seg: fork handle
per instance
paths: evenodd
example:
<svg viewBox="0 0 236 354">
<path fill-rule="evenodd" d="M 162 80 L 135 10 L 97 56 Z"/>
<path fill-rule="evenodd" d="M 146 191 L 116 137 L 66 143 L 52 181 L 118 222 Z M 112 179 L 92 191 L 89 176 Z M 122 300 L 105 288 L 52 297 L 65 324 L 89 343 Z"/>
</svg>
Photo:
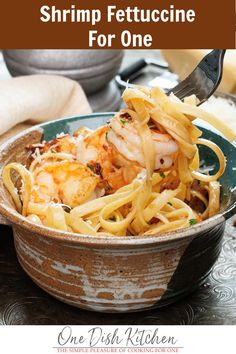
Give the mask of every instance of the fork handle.
<svg viewBox="0 0 236 354">
<path fill-rule="evenodd" d="M 221 66 L 222 65 L 224 58 L 226 50 L 227 49 L 215 49 L 209 53 L 199 66 L 203 68 L 207 65 L 208 67 L 212 67 L 212 71 L 214 72 L 218 72 L 219 62 Z"/>
</svg>

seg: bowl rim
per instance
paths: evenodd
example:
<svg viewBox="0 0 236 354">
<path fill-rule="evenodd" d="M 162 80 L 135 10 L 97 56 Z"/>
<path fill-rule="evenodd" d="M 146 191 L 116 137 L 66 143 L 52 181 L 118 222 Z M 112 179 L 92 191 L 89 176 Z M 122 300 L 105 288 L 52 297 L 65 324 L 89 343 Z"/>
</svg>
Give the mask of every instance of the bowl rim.
<svg viewBox="0 0 236 354">
<path fill-rule="evenodd" d="M 181 240 L 192 237 L 193 238 L 220 224 L 224 223 L 227 218 L 231 216 L 236 207 L 236 202 L 223 212 L 221 212 L 210 218 L 190 227 L 162 233 L 159 235 L 146 236 L 142 235 L 128 236 L 94 236 L 63 231 L 50 228 L 45 226 L 32 223 L 15 210 L 4 204 L 0 199 L 0 213 L 11 222 L 13 227 L 18 226 L 23 228 L 29 231 L 34 232 L 47 238 L 79 245 L 81 244 L 100 247 L 109 246 L 123 246 L 127 245 L 140 246 L 159 244 L 164 244 Z M 115 112 L 104 112 L 100 113 L 93 113 L 56 119 L 51 121 L 39 124 L 27 129 L 8 139 L 0 145 L 0 157 L 9 146 L 31 132 L 38 131 L 42 132 L 42 128 L 45 126 L 52 125 L 59 121 L 64 121 L 80 119 L 86 119 L 96 117 L 110 116 L 115 114 Z"/>
</svg>

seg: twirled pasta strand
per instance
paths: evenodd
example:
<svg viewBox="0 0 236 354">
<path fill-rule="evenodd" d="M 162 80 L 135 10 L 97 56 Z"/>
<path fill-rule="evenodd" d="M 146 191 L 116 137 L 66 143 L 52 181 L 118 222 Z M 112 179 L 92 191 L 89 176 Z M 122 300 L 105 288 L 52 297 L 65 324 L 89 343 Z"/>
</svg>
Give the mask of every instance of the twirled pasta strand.
<svg viewBox="0 0 236 354">
<path fill-rule="evenodd" d="M 140 137 L 145 164 L 145 170 L 130 183 L 119 189 L 114 193 L 84 203 L 73 208 L 70 212 L 66 211 L 62 203 L 36 203 L 31 200 L 31 193 L 34 182 L 34 175 L 39 167 L 47 161 L 60 160 L 74 160 L 73 155 L 66 153 L 45 152 L 36 157 L 28 169 L 19 163 L 11 163 L 5 166 L 2 175 L 4 184 L 11 195 L 18 211 L 30 221 L 64 231 L 68 231 L 95 236 L 103 235 L 118 236 L 133 234 L 153 235 L 186 227 L 195 222 L 197 217 L 204 219 L 215 214 L 219 209 L 219 203 L 220 185 L 217 181 L 224 172 L 226 164 L 224 155 L 220 148 L 211 141 L 201 138 L 201 130 L 193 125 L 192 121 L 199 116 L 223 133 L 230 141 L 235 138 L 234 132 L 218 119 L 196 107 L 196 97 L 191 97 L 182 102 L 173 96 L 167 97 L 164 92 L 157 88 L 149 90 L 143 87 L 133 89 L 126 89 L 122 95 L 127 107 L 125 111 L 131 118 Z M 155 150 L 150 127 L 151 120 L 161 132 L 166 132 L 178 143 L 179 151 L 174 165 L 162 175 L 154 171 L 155 161 Z M 198 145 L 204 145 L 215 153 L 219 162 L 219 170 L 213 175 L 207 175 L 199 172 L 199 156 Z M 192 197 L 198 198 L 206 208 L 200 217 L 186 202 Z M 21 193 L 15 188 L 15 184 L 12 180 L 11 171 L 17 172 L 22 180 L 22 189 Z M 202 195 L 199 191 L 190 189 L 194 180 L 200 181 L 209 197 Z M 173 189 L 164 188 L 167 180 L 178 180 L 178 186 Z M 91 141 L 97 133 L 86 130 L 86 135 Z"/>
</svg>

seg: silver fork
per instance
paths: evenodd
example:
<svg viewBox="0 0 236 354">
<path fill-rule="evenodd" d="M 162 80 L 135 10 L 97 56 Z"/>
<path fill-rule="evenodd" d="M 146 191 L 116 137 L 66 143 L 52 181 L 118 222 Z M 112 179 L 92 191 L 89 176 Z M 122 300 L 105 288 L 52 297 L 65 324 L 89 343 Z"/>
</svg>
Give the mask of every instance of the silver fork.
<svg viewBox="0 0 236 354">
<path fill-rule="evenodd" d="M 226 50 L 221 49 L 217 49 L 212 51 L 204 57 L 191 74 L 166 94 L 170 94 L 172 91 L 181 101 L 186 97 L 194 94 L 200 101 L 198 105 L 202 104 L 205 101 L 213 94 L 219 85 L 222 77 L 223 69 L 223 63 L 224 57 Z"/>
</svg>

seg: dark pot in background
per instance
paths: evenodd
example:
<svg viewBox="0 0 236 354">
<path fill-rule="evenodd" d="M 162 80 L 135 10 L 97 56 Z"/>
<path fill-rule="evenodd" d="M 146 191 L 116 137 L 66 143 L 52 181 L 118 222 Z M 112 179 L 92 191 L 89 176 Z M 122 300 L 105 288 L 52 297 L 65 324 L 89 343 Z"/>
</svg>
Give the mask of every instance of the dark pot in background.
<svg viewBox="0 0 236 354">
<path fill-rule="evenodd" d="M 119 70 L 123 57 L 123 50 L 36 50 L 6 50 L 2 52 L 8 69 L 12 76 L 16 76 L 36 74 L 47 74 L 62 75 L 79 82 L 88 96 L 91 105 L 94 111 L 117 110 L 120 104 L 120 96 L 119 91 L 115 84 L 111 82 Z M 105 107 L 103 102 L 108 102 L 109 106 Z M 110 87 L 108 86 L 110 82 Z"/>
</svg>

